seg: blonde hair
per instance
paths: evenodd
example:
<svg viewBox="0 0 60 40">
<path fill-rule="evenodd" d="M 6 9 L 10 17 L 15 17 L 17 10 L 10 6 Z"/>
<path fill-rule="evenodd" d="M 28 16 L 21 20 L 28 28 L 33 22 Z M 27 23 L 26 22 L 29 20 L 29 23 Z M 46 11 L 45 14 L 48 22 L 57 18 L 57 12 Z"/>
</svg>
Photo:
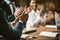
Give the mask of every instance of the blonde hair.
<svg viewBox="0 0 60 40">
<path fill-rule="evenodd" d="M 55 6 L 53 2 L 46 2 L 45 5 L 45 9 L 48 10 L 54 10 L 55 8 Z"/>
</svg>

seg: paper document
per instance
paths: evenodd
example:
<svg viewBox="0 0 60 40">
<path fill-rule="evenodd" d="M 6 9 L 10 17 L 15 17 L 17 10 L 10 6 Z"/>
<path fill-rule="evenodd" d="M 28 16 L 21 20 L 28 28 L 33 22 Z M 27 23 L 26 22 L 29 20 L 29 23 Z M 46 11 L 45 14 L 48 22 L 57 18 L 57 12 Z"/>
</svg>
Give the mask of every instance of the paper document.
<svg viewBox="0 0 60 40">
<path fill-rule="evenodd" d="M 23 34 L 22 33 L 21 38 L 25 38 L 24 39 L 28 37 L 28 35 L 27 34 Z"/>
<path fill-rule="evenodd" d="M 38 35 L 42 36 L 51 37 L 56 37 L 58 33 L 52 32 L 44 32 L 46 31 L 42 32 Z"/>
<path fill-rule="evenodd" d="M 49 28 L 57 28 L 57 26 L 55 25 L 47 25 L 44 27 Z"/>
<path fill-rule="evenodd" d="M 36 28 L 31 28 L 27 29 L 28 28 L 24 29 L 22 33 L 33 32 L 31 31 L 36 31 Z"/>
</svg>

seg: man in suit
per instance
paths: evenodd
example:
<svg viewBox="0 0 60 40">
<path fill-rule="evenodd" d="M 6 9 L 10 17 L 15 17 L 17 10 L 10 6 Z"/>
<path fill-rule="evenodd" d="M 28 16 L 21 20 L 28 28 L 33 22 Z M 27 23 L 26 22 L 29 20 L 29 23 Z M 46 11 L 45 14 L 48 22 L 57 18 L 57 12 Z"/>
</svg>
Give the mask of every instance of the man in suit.
<svg viewBox="0 0 60 40">
<path fill-rule="evenodd" d="M 19 15 L 19 14 L 14 11 L 14 7 L 16 6 L 13 6 L 14 4 L 15 0 L 3 0 L 3 2 L 1 6 L 0 7 L 5 10 L 8 22 L 11 22 L 16 19 L 14 18 Z M 10 3 L 13 3 L 13 5 L 12 4 Z"/>
<path fill-rule="evenodd" d="M 17 7 L 16 6 L 15 11 L 14 13 L 13 5 L 11 3 L 15 4 L 12 2 L 17 2 L 14 0 L 2 0 L 2 4 L 0 6 L 6 13 L 6 17 L 9 24 L 11 25 L 11 21 L 12 23 L 16 18 L 16 16 L 18 16 L 20 11 L 24 8 L 21 7 Z M 11 27 L 13 27 L 12 25 Z"/>
<path fill-rule="evenodd" d="M 0 34 L 5 38 L 8 40 L 19 40 L 21 36 L 23 28 L 23 23 L 25 19 L 24 20 L 21 18 L 26 17 L 24 15 L 20 17 L 19 18 L 19 22 L 18 22 L 16 27 L 14 28 L 16 29 L 12 29 L 10 25 L 9 26 L 8 22 L 6 18 L 6 14 L 3 9 L 0 8 Z"/>
<path fill-rule="evenodd" d="M 6 14 L 6 10 L 3 10 L 5 9 L 1 7 L 3 2 L 3 0 L 0 0 L 0 35 L 1 35 L 8 40 L 19 40 L 22 33 L 23 27 L 23 26 L 22 22 L 24 21 L 19 21 L 17 24 L 16 28 L 14 29 L 12 29 L 10 24 L 8 22 L 7 17 L 9 16 L 5 16 L 8 14 Z M 21 8 L 22 7 L 16 9 L 16 10 L 20 10 L 20 11 L 18 11 L 18 13 L 22 12 L 21 11 L 20 8 L 21 9 Z M 15 12 L 16 14 L 17 11 Z M 8 13 L 9 13 L 9 12 L 8 11 Z M 12 15 L 12 17 L 13 17 L 13 16 Z M 10 20 L 11 20 L 11 19 L 10 18 Z M 20 18 L 20 20 L 21 20 L 21 19 Z"/>
</svg>

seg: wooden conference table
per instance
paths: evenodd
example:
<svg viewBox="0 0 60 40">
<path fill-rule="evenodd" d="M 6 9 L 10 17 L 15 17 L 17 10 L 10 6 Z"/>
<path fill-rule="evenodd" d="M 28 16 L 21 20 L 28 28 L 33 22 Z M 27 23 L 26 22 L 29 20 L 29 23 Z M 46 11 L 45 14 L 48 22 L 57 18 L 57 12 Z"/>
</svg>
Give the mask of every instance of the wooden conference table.
<svg viewBox="0 0 60 40">
<path fill-rule="evenodd" d="M 26 40 L 58 40 L 59 36 L 57 35 L 58 36 L 54 38 L 48 37 L 39 36 L 39 33 L 43 31 L 54 32 L 58 30 L 54 28 L 45 28 L 45 26 L 42 26 L 40 25 L 36 27 L 36 29 L 37 27 L 36 32 L 28 33 L 28 35 L 33 36 L 33 38 L 27 37 Z"/>
</svg>

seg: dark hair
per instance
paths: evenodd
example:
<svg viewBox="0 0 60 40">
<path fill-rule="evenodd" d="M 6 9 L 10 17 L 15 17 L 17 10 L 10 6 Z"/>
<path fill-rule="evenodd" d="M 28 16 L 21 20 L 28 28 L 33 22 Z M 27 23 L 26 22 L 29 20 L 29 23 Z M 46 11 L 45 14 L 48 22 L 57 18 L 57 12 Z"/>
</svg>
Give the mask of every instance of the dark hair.
<svg viewBox="0 0 60 40">
<path fill-rule="evenodd" d="M 26 0 L 27 7 L 28 7 L 31 0 Z"/>
<path fill-rule="evenodd" d="M 32 0 L 26 0 L 27 6 L 29 6 L 31 1 Z M 36 4 L 38 2 L 39 1 L 35 0 L 34 0 Z"/>
</svg>

